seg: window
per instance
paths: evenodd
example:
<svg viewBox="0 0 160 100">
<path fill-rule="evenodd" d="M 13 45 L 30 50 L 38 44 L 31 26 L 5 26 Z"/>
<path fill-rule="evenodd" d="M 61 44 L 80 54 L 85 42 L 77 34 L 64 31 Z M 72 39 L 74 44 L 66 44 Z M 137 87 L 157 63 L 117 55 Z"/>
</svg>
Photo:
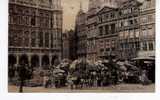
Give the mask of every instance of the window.
<svg viewBox="0 0 160 100">
<path fill-rule="evenodd" d="M 134 38 L 134 31 L 130 31 L 130 38 Z"/>
<path fill-rule="evenodd" d="M 102 35 L 103 33 L 103 27 L 99 27 L 99 31 L 100 33 L 98 34 Z"/>
<path fill-rule="evenodd" d="M 43 33 L 41 31 L 38 36 L 39 36 L 39 47 L 43 47 Z"/>
<path fill-rule="evenodd" d="M 150 29 L 148 29 L 148 36 L 153 37 L 154 35 L 154 29 L 152 28 Z"/>
<path fill-rule="evenodd" d="M 134 43 L 136 44 L 136 49 L 139 50 L 140 50 L 140 43 L 138 42 Z"/>
<path fill-rule="evenodd" d="M 143 30 L 142 33 L 143 33 L 143 37 L 147 37 L 147 30 Z"/>
<path fill-rule="evenodd" d="M 106 48 L 106 52 L 110 51 L 110 48 Z"/>
<path fill-rule="evenodd" d="M 99 16 L 99 21 L 102 22 L 102 18 L 103 17 Z"/>
<path fill-rule="evenodd" d="M 128 26 L 128 22 L 126 20 L 124 23 L 124 26 Z"/>
<path fill-rule="evenodd" d="M 153 42 L 149 42 L 149 50 L 154 50 Z"/>
<path fill-rule="evenodd" d="M 131 20 L 129 21 L 130 25 L 133 25 L 133 20 Z"/>
<path fill-rule="evenodd" d="M 31 34 L 31 45 L 32 47 L 36 47 L 36 34 L 37 33 L 33 32 Z"/>
<path fill-rule="evenodd" d="M 147 21 L 147 17 L 145 16 L 143 16 L 141 20 L 142 20 L 142 23 L 146 23 Z"/>
<path fill-rule="evenodd" d="M 105 19 L 108 19 L 108 14 L 106 14 L 105 17 Z"/>
<path fill-rule="evenodd" d="M 124 36 L 125 34 L 125 38 L 128 38 L 129 34 L 128 31 L 125 31 Z"/>
<path fill-rule="evenodd" d="M 48 49 L 49 45 L 49 33 L 46 33 L 45 36 L 45 47 L 47 47 Z"/>
<path fill-rule="evenodd" d="M 29 32 L 27 31 L 25 32 L 24 33 L 24 41 L 23 39 L 24 43 L 23 41 L 24 44 L 22 44 L 26 47 L 30 46 L 29 45 Z"/>
<path fill-rule="evenodd" d="M 104 51 L 104 49 L 100 49 L 100 52 L 103 53 Z"/>
<path fill-rule="evenodd" d="M 119 33 L 120 39 L 123 39 L 124 35 L 123 32 L 121 32 Z"/>
<path fill-rule="evenodd" d="M 134 19 L 134 23 L 137 24 L 138 24 L 138 20 L 136 19 Z"/>
<path fill-rule="evenodd" d="M 122 28 L 124 25 L 124 23 L 122 21 L 120 25 L 121 25 Z"/>
<path fill-rule="evenodd" d="M 111 18 L 114 18 L 115 17 L 114 13 L 111 13 Z"/>
<path fill-rule="evenodd" d="M 115 32 L 115 24 L 111 24 L 111 33 L 114 34 Z"/>
<path fill-rule="evenodd" d="M 143 44 L 143 50 L 146 51 L 147 51 L 147 43 L 145 41 Z"/>
<path fill-rule="evenodd" d="M 135 33 L 135 37 L 138 38 L 139 38 L 140 35 L 138 30 L 136 30 Z"/>
<path fill-rule="evenodd" d="M 109 26 L 107 24 L 105 27 L 105 33 L 108 34 L 109 32 Z"/>
<path fill-rule="evenodd" d="M 31 25 L 34 26 L 36 25 L 36 19 L 37 18 L 33 17 L 31 19 Z"/>
<path fill-rule="evenodd" d="M 119 13 L 120 17 L 122 14 L 122 12 L 120 10 Z"/>
<path fill-rule="evenodd" d="M 148 15 L 148 22 L 153 22 L 154 20 L 154 19 L 153 15 Z"/>
</svg>

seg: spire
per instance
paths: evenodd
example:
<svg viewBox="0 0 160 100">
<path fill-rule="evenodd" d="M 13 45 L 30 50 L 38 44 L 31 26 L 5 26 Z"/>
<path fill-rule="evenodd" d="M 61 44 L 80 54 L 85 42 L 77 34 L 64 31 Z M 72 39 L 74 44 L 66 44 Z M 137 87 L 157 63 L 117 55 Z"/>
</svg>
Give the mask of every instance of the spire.
<svg viewBox="0 0 160 100">
<path fill-rule="evenodd" d="M 82 10 L 82 1 L 80 0 L 80 10 Z"/>
</svg>

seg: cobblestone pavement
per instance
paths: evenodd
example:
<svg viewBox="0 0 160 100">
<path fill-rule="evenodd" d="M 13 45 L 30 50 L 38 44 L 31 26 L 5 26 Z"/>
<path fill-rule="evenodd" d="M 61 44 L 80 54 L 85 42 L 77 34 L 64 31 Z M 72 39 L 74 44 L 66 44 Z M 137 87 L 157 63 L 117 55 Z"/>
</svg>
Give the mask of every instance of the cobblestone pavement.
<svg viewBox="0 0 160 100">
<path fill-rule="evenodd" d="M 155 86 L 154 84 L 150 85 L 142 86 L 144 85 L 136 84 L 122 84 L 114 86 L 103 87 L 93 88 L 89 88 L 74 90 L 70 90 L 70 89 L 66 87 L 67 88 L 54 89 L 56 88 L 47 88 L 47 89 L 43 87 L 24 87 L 24 93 L 80 93 L 78 92 L 83 93 L 114 93 L 118 92 L 123 93 L 136 93 L 134 92 L 142 93 L 140 92 L 146 93 L 151 92 L 155 92 Z M 14 93 L 18 92 L 19 87 L 11 85 L 9 85 L 8 88 L 9 93 Z"/>
</svg>

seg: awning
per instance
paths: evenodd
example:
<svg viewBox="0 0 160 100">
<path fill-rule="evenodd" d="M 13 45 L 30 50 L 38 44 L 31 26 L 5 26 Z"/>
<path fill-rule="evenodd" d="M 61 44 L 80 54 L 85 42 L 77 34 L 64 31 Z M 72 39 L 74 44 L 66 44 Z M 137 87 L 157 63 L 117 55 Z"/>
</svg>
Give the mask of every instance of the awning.
<svg viewBox="0 0 160 100">
<path fill-rule="evenodd" d="M 138 57 L 136 58 L 131 59 L 133 60 L 137 60 L 135 61 L 139 60 L 150 61 L 155 61 L 155 58 L 153 57 Z"/>
</svg>

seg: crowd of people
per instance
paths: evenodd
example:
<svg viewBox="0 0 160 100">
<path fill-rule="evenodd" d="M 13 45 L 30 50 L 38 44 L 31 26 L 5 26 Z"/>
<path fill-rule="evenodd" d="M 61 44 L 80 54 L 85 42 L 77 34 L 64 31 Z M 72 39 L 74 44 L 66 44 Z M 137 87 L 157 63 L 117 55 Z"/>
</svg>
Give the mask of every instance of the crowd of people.
<svg viewBox="0 0 160 100">
<path fill-rule="evenodd" d="M 65 60 L 58 65 L 59 66 L 53 67 L 53 69 L 48 72 L 44 79 L 44 85 L 46 88 L 54 86 L 57 88 L 65 87 L 68 86 L 72 89 L 76 88 L 95 87 L 101 87 L 105 86 L 114 85 L 122 83 L 140 83 L 147 84 L 151 83 L 147 76 L 147 71 L 145 70 L 139 70 L 141 69 L 137 67 L 128 62 L 126 62 L 116 61 L 116 62 L 104 60 L 98 61 L 96 63 L 92 63 L 86 60 L 76 60 L 71 63 L 69 61 Z"/>
<path fill-rule="evenodd" d="M 46 88 L 50 88 L 54 87 L 56 88 L 69 87 L 72 89 L 90 88 L 93 87 L 102 87 L 112 85 L 116 85 L 122 83 L 137 83 L 148 84 L 152 82 L 148 79 L 147 72 L 146 70 L 142 70 L 131 63 L 127 61 L 123 62 L 119 61 L 105 60 L 100 60 L 94 63 L 91 63 L 91 62 L 87 60 L 80 59 L 72 62 L 71 62 L 68 60 L 63 60 L 60 64 L 56 66 L 48 67 L 49 68 L 44 70 L 40 68 L 32 71 L 32 75 L 30 74 L 32 76 L 26 76 L 30 78 L 26 79 L 27 80 L 31 80 L 26 82 L 27 85 L 27 82 L 32 85 L 35 84 L 34 86 L 43 86 Z M 9 77 L 13 76 L 14 72 L 14 71 L 9 69 L 10 72 Z M 23 77 L 24 73 L 24 71 L 22 75 Z"/>
</svg>

